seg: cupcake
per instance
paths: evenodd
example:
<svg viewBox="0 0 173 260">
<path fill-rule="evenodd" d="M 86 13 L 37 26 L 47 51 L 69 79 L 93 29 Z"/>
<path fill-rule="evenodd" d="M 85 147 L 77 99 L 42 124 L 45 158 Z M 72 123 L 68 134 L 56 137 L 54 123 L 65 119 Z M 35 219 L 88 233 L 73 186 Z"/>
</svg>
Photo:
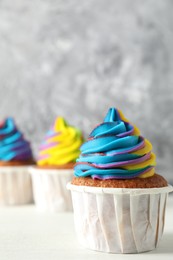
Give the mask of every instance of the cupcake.
<svg viewBox="0 0 173 260">
<path fill-rule="evenodd" d="M 94 129 L 89 136 L 88 140 L 81 146 L 81 154 L 74 167 L 74 176 L 66 187 L 71 190 L 74 212 L 75 226 L 79 242 L 85 247 L 94 250 L 112 253 L 138 253 L 154 249 L 158 244 L 162 235 L 164 227 L 166 203 L 168 193 L 173 189 L 162 176 L 155 173 L 156 157 L 152 150 L 152 145 L 147 139 L 140 135 L 139 129 L 128 121 L 119 109 L 110 108 L 103 122 Z"/>
<path fill-rule="evenodd" d="M 34 198 L 37 208 L 43 211 L 59 212 L 62 211 L 72 211 L 72 204 L 70 192 L 66 189 L 66 185 L 71 179 L 73 175 L 73 168 L 77 158 L 79 157 L 80 151 L 79 149 L 83 141 L 82 133 L 79 129 L 69 125 L 67 123 L 62 117 L 58 117 L 46 135 L 44 140 L 40 146 L 38 158 L 36 166 L 31 168 L 30 170 L 32 178 Z"/>
<path fill-rule="evenodd" d="M 29 203 L 32 201 L 32 188 L 30 175 L 28 170 L 30 165 L 34 164 L 33 156 L 31 151 L 30 142 L 26 141 L 23 135 L 19 130 L 15 124 L 14 120 L 12 118 L 8 118 L 0 123 L 0 205 L 17 205 Z"/>
</svg>

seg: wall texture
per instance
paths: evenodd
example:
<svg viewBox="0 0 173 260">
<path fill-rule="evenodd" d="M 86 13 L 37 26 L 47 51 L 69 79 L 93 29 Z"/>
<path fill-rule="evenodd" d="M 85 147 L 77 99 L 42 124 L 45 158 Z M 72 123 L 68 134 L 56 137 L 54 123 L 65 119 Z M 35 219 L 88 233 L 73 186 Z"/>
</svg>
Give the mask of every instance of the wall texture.
<svg viewBox="0 0 173 260">
<path fill-rule="evenodd" d="M 32 142 L 35 153 L 37 153 L 38 145 L 51 124 L 57 115 L 63 115 L 70 123 L 81 127 L 86 135 L 90 132 L 95 125 L 100 122 L 110 106 L 119 107 L 129 119 L 141 129 L 142 134 L 152 142 L 157 156 L 157 171 L 165 175 L 173 183 L 173 140 L 172 136 L 173 120 L 173 53 L 172 49 L 173 43 L 173 0 L 86 0 L 36 0 L 32 1 L 24 0 L 0 0 L 0 118 L 2 119 L 7 116 L 13 116 L 19 126 Z"/>
</svg>

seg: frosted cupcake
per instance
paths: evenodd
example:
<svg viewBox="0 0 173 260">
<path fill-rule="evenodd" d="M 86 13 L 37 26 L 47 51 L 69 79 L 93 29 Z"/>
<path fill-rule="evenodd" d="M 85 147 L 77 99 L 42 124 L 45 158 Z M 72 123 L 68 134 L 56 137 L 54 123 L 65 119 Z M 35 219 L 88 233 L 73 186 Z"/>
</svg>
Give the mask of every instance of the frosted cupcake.
<svg viewBox="0 0 173 260">
<path fill-rule="evenodd" d="M 123 115 L 120 110 L 112 108 L 108 112 L 103 123 L 97 126 L 91 133 L 87 141 L 81 147 L 81 154 L 74 168 L 74 177 L 67 187 L 71 190 L 74 210 L 74 217 L 76 230 L 79 241 L 84 247 L 99 251 L 115 253 L 138 253 L 154 249 L 158 244 L 163 233 L 167 195 L 172 189 L 163 177 L 155 173 L 156 157 L 152 150 L 152 146 L 150 142 L 140 135 L 139 129 L 129 122 Z"/>
<path fill-rule="evenodd" d="M 72 179 L 73 173 L 73 168 L 76 161 L 80 153 L 79 149 L 83 141 L 82 133 L 79 129 L 69 125 L 67 123 L 62 117 L 58 117 L 55 121 L 53 125 L 46 135 L 44 140 L 40 147 L 39 152 L 37 163 L 37 166 L 32 168 L 31 170 L 33 186 L 34 198 L 36 204 L 39 209 L 44 211 L 46 210 L 54 212 L 67 211 L 72 210 L 72 205 L 70 192 L 66 189 L 66 185 L 68 181 Z"/>
<path fill-rule="evenodd" d="M 14 121 L 12 118 L 8 118 L 0 123 L 0 205 L 11 205 L 31 203 L 32 199 L 32 191 L 31 180 L 30 175 L 28 169 L 30 165 L 34 164 L 33 156 L 31 151 L 30 142 L 26 141 L 23 135 L 16 126 Z"/>
</svg>

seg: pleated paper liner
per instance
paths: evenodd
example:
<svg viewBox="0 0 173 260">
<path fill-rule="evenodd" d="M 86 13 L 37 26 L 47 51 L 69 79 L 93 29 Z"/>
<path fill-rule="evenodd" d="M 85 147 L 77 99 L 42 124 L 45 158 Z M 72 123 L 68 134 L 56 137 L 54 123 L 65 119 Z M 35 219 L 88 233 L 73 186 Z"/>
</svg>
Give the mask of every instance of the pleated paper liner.
<svg viewBox="0 0 173 260">
<path fill-rule="evenodd" d="M 73 173 L 73 169 L 54 169 L 52 168 L 44 169 L 33 167 L 30 170 L 32 181 L 33 187 L 33 191 L 34 199 L 37 209 L 41 211 L 58 212 L 72 211 L 72 203 L 70 191 L 69 192 L 66 188 L 67 183 L 72 179 Z"/>
<path fill-rule="evenodd" d="M 29 166 L 1 166 L 0 169 L 0 206 L 14 205 L 18 205 L 27 204 L 33 202 L 32 188 L 31 177 L 29 173 Z"/>
<path fill-rule="evenodd" d="M 138 253 L 148 251 L 156 248 L 162 236 L 164 228 L 167 197 L 169 192 L 173 191 L 172 186 L 161 188 L 142 189 L 112 188 L 105 188 L 73 185 L 68 183 L 67 188 L 71 190 L 74 212 L 74 218 L 76 231 L 79 242 L 81 244 L 86 248 L 111 253 Z"/>
</svg>

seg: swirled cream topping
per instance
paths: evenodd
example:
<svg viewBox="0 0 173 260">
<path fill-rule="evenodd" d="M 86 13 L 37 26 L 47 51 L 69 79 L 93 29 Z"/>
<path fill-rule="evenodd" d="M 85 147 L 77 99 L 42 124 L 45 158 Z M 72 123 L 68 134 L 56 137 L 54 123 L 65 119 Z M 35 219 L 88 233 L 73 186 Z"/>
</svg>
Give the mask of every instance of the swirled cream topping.
<svg viewBox="0 0 173 260">
<path fill-rule="evenodd" d="M 81 146 L 81 154 L 74 168 L 76 177 L 83 177 L 90 176 L 94 179 L 128 179 L 136 177 L 145 178 L 149 177 L 155 174 L 155 169 L 156 161 L 155 155 L 152 151 L 152 145 L 147 139 L 140 135 L 140 132 L 138 128 L 127 120 L 124 116 L 120 110 L 114 108 L 110 108 L 105 118 L 103 123 L 99 125 L 93 130 L 89 136 L 88 140 Z"/>
<path fill-rule="evenodd" d="M 9 117 L 4 120 L 4 121 L 0 123 L 0 160 L 8 162 L 9 161 L 26 161 L 33 160 L 33 157 L 30 145 L 31 144 L 27 141 L 26 141 L 23 135 L 18 129 L 13 119 Z"/>
<path fill-rule="evenodd" d="M 80 153 L 80 149 L 79 149 L 83 142 L 83 138 L 81 130 L 75 127 L 68 125 L 66 121 L 65 121 L 63 117 L 59 117 L 55 120 L 54 124 L 48 132 L 45 137 L 45 139 L 41 145 L 39 150 L 39 154 L 38 158 L 37 163 L 40 166 L 46 166 L 44 165 L 54 166 L 63 165 L 71 162 L 75 162 L 78 157 Z"/>
</svg>

